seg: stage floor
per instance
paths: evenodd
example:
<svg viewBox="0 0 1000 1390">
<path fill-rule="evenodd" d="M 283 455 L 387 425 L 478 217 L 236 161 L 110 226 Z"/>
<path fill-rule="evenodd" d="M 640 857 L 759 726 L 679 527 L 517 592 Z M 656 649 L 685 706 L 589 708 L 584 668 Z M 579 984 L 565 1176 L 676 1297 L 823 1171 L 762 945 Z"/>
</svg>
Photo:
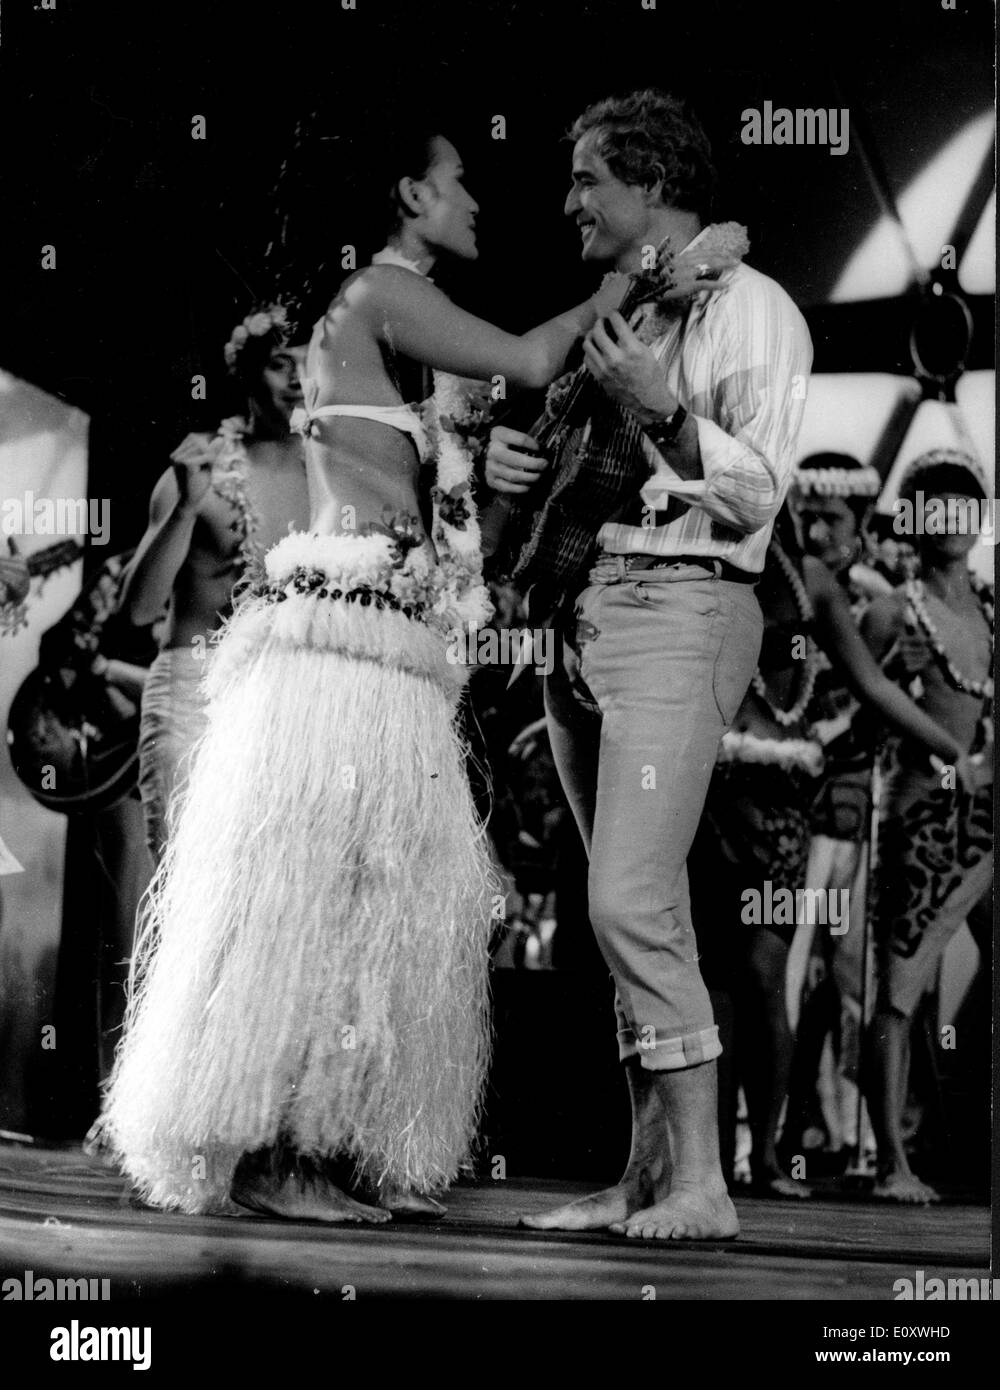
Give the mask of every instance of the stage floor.
<svg viewBox="0 0 1000 1390">
<path fill-rule="evenodd" d="M 946 1203 L 931 1209 L 908 1209 L 843 1197 L 802 1202 L 738 1199 L 742 1231 L 739 1240 L 714 1244 L 658 1244 L 599 1234 L 539 1233 L 517 1227 L 518 1218 L 589 1190 L 587 1184 L 518 1180 L 458 1185 L 449 1195 L 447 1219 L 432 1225 L 394 1223 L 375 1229 L 285 1222 L 249 1215 L 244 1218 L 195 1218 L 132 1207 L 121 1177 L 72 1149 L 0 1144 L 0 1274 L 111 1279 L 111 1297 L 124 1298 L 194 1290 L 200 1294 L 246 1290 L 343 1296 L 347 1285 L 361 1298 L 556 1299 L 649 1299 L 685 1300 L 892 1300 L 894 1280 L 924 1269 L 926 1276 L 980 1277 L 988 1271 L 989 1213 L 985 1207 Z"/>
</svg>

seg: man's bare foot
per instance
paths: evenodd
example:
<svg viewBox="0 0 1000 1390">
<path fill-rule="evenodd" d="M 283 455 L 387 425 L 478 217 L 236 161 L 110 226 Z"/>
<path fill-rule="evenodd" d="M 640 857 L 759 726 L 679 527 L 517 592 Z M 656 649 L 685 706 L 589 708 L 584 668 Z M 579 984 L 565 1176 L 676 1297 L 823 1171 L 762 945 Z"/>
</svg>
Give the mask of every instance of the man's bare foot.
<svg viewBox="0 0 1000 1390">
<path fill-rule="evenodd" d="M 739 1223 L 735 1209 L 725 1189 L 716 1191 L 702 1187 L 675 1184 L 669 1195 L 653 1205 L 634 1213 L 629 1220 L 611 1224 L 611 1231 L 633 1238 L 668 1240 L 698 1240 L 731 1239 L 739 1234 Z"/>
<path fill-rule="evenodd" d="M 262 1214 L 303 1221 L 384 1223 L 392 1219 L 391 1212 L 382 1208 L 364 1205 L 346 1194 L 327 1180 L 315 1177 L 288 1176 L 277 1180 L 261 1174 L 234 1180 L 231 1190 L 232 1199 L 242 1206 Z"/>
<path fill-rule="evenodd" d="M 536 1216 L 521 1216 L 520 1224 L 533 1229 L 578 1231 L 611 1227 L 613 1223 L 621 1223 L 645 1206 L 649 1206 L 657 1197 L 656 1182 L 647 1168 L 633 1174 L 627 1173 L 619 1183 L 595 1193 Z"/>
<path fill-rule="evenodd" d="M 447 1210 L 444 1204 L 428 1196 L 406 1189 L 387 1187 L 378 1191 L 378 1206 L 391 1214 L 396 1220 L 411 1221 L 431 1221 L 440 1220 L 446 1216 Z"/>
<path fill-rule="evenodd" d="M 877 1182 L 873 1190 L 873 1196 L 879 1199 L 904 1204 L 928 1205 L 940 1201 L 939 1196 L 935 1190 L 921 1181 L 910 1171 L 902 1171 L 894 1169 L 889 1172 Z"/>
</svg>

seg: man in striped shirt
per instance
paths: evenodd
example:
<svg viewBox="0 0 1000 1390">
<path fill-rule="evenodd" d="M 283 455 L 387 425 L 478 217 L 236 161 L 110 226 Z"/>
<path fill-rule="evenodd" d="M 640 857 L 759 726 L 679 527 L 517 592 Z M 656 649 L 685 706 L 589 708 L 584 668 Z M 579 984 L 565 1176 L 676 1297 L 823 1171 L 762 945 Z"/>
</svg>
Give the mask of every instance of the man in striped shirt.
<svg viewBox="0 0 1000 1390">
<path fill-rule="evenodd" d="M 541 1229 L 609 1228 L 632 1237 L 671 1239 L 732 1238 L 739 1226 L 719 1164 L 715 1061 L 722 1048 L 697 960 L 685 864 L 703 806 L 720 740 L 735 716 L 756 665 L 763 623 L 754 590 L 777 513 L 790 483 L 812 352 L 806 325 L 789 297 L 769 278 L 741 264 L 723 272 L 718 293 L 701 294 L 648 345 L 616 314 L 593 328 L 583 347 L 591 376 L 641 425 L 650 474 L 640 493 L 598 532 L 598 558 L 564 631 L 565 662 L 546 680 L 546 703 L 555 761 L 589 853 L 590 917 L 615 983 L 619 1046 L 632 1098 L 633 1131 L 630 1161 L 619 1184 L 526 1222 Z M 713 244 L 713 229 L 705 226 L 715 181 L 707 138 L 679 102 L 659 92 L 645 91 L 593 105 L 575 122 L 572 188 L 564 210 L 580 226 L 583 258 L 626 272 L 640 269 L 644 248 L 670 237 L 673 250 Z M 533 438 L 501 426 L 493 432 L 486 479 L 501 494 L 529 490 L 549 461 L 532 456 Z"/>
</svg>

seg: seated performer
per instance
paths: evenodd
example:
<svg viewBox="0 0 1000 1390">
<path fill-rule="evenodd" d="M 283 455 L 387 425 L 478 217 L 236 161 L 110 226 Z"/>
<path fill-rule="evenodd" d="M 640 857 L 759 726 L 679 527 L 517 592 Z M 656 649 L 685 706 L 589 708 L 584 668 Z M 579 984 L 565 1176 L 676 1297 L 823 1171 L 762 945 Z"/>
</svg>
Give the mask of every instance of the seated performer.
<svg viewBox="0 0 1000 1390">
<path fill-rule="evenodd" d="M 494 887 L 483 829 L 476 818 L 453 713 L 468 671 L 449 657 L 454 633 L 482 623 L 489 614 L 470 479 L 472 454 L 461 433 L 463 392 L 449 372 L 537 387 L 558 373 L 572 344 L 620 300 L 623 282 L 519 338 L 457 309 L 427 276 L 439 255 L 474 260 L 476 204 L 465 188 L 459 154 L 447 139 L 414 135 L 391 149 L 394 224 L 388 248 L 346 281 L 313 334 L 305 369 L 305 430 L 311 532 L 291 534 L 268 551 L 263 580 L 240 598 L 208 669 L 208 725 L 154 890 L 124 1037 L 109 1095 L 106 1125 L 128 1175 L 152 1204 L 194 1211 L 216 1210 L 230 1192 L 244 1206 L 287 1217 L 382 1222 L 395 1212 L 440 1215 L 435 1198 L 467 1162 L 475 1133 L 488 1050 L 487 965 Z M 420 363 L 436 369 L 434 398 L 419 410 Z"/>
<path fill-rule="evenodd" d="M 167 808 L 187 757 L 206 724 L 202 685 L 208 641 L 229 611 L 233 589 L 248 567 L 260 566 L 265 552 L 292 527 L 299 529 L 309 522 L 302 439 L 289 431 L 289 416 L 302 399 L 296 362 L 287 348 L 286 311 L 276 305 L 248 316 L 226 344 L 226 364 L 246 395 L 249 420 L 224 420 L 216 436 L 191 433 L 172 454 L 173 466 L 161 475 L 151 496 L 149 525 L 126 574 L 122 602 L 125 615 L 138 627 L 153 623 L 169 607 L 160 650 L 150 670 L 143 698 L 140 743 L 140 782 L 149 851 L 157 864 L 166 840 Z"/>
<path fill-rule="evenodd" d="M 891 654 L 895 644 L 905 645 L 905 671 L 900 672 L 928 714 L 950 731 L 962 755 L 933 767 L 922 749 L 906 741 L 900 746 L 885 798 L 874 881 L 877 891 L 878 998 L 870 1032 L 870 1069 L 866 1092 L 879 1152 L 879 1178 L 875 1194 L 896 1202 L 929 1203 L 938 1195 L 912 1172 L 903 1140 L 902 1119 L 907 1096 L 911 1017 L 936 972 L 947 944 L 965 919 L 988 905 L 993 876 L 992 729 L 993 588 L 972 574 L 967 558 L 976 541 L 976 530 L 966 523 L 987 495 L 977 464 L 967 453 L 935 448 L 911 463 L 900 490 L 901 521 L 910 510 L 922 571 L 889 596 L 876 600 L 866 615 L 863 629 L 876 655 Z"/>
</svg>

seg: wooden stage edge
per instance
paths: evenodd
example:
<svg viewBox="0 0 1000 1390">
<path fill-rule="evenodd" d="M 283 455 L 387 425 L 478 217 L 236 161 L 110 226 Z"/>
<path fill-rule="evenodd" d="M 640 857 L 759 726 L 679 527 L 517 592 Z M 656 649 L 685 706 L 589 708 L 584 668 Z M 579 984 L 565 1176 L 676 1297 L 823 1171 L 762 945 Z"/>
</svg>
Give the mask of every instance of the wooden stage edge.
<svg viewBox="0 0 1000 1390">
<path fill-rule="evenodd" d="M 986 1207 L 947 1203 L 931 1208 L 899 1208 L 871 1201 L 824 1198 L 807 1202 L 736 1199 L 743 1231 L 734 1242 L 666 1244 L 629 1240 L 606 1233 L 540 1233 L 517 1227 L 518 1218 L 587 1191 L 587 1184 L 523 1180 L 458 1184 L 448 1196 L 448 1217 L 430 1226 L 395 1222 L 377 1229 L 287 1222 L 263 1218 L 199 1218 L 135 1208 L 119 1175 L 73 1149 L 0 1143 L 0 1276 L 109 1278 L 112 1298 L 232 1292 L 340 1296 L 349 1285 L 359 1298 L 449 1298 L 471 1300 L 640 1299 L 651 1285 L 657 1299 L 708 1300 L 890 1301 L 899 1277 L 983 1277 L 988 1270 L 989 1213 Z"/>
</svg>

